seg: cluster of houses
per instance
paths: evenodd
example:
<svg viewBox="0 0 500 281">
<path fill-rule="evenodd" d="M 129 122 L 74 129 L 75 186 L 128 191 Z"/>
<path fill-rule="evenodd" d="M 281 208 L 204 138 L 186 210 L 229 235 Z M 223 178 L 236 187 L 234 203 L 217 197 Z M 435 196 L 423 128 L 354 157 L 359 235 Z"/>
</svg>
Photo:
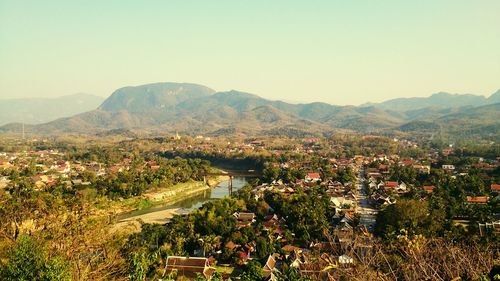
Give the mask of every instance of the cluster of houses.
<svg viewBox="0 0 500 281">
<path fill-rule="evenodd" d="M 285 264 L 296 268 L 301 275 L 313 277 L 320 280 L 330 280 L 332 271 L 336 268 L 353 266 L 355 262 L 355 257 L 362 253 L 352 252 L 353 249 L 369 249 L 371 236 L 365 227 L 364 231 L 366 240 L 363 247 L 353 247 L 355 236 L 354 218 L 356 201 L 354 185 L 350 183 L 344 184 L 333 181 L 322 181 L 319 173 L 308 173 L 303 179 L 291 184 L 285 184 L 280 180 L 267 184 L 255 186 L 253 190 L 255 201 L 259 201 L 257 209 L 266 215 L 259 217 L 254 213 L 244 212 L 236 212 L 232 215 L 236 221 L 237 229 L 261 227 L 264 232 L 275 241 L 279 241 L 282 246 L 281 253 L 273 253 L 267 259 L 262 269 L 266 280 L 277 280 L 277 274 Z M 287 240 L 286 230 L 288 229 L 286 219 L 278 215 L 264 200 L 264 192 L 268 191 L 292 195 L 300 185 L 304 190 L 314 185 L 319 185 L 324 188 L 329 196 L 332 205 L 337 211 L 333 219 L 336 226 L 332 240 L 318 243 L 313 243 L 305 248 L 297 247 Z M 216 262 L 212 257 L 170 257 L 166 264 L 166 272 L 189 277 L 201 274 L 208 278 L 213 274 Z M 239 244 L 233 241 L 228 241 L 222 247 L 234 253 L 237 258 L 236 264 L 242 265 L 255 257 L 257 248 L 254 240 L 244 244 Z"/>
<path fill-rule="evenodd" d="M 489 234 L 491 234 L 500 235 L 500 214 L 495 214 L 495 220 L 490 222 L 480 223 L 478 224 L 479 228 L 479 232 L 481 236 L 485 236 Z M 490 196 L 482 196 L 485 197 L 478 200 L 482 201 L 482 202 L 475 204 L 487 204 L 490 200 L 491 197 L 496 198 L 496 200 L 500 201 L 500 184 L 492 184 L 490 188 Z M 476 202 L 478 199 L 476 198 L 475 198 Z M 469 197 L 468 200 L 469 202 Z"/>
<path fill-rule="evenodd" d="M 379 207 L 395 203 L 398 195 L 403 194 L 409 191 L 409 188 L 405 182 L 390 181 L 389 164 L 379 164 L 378 168 L 367 168 L 365 171 L 366 182 L 368 189 L 370 192 L 369 202 L 374 206 Z"/>
<path fill-rule="evenodd" d="M 273 253 L 269 255 L 262 268 L 264 280 L 278 280 L 277 275 L 285 264 L 295 268 L 301 275 L 311 277 L 317 280 L 331 280 L 333 271 L 339 267 L 352 267 L 355 263 L 355 257 L 361 257 L 366 254 L 371 247 L 371 236 L 365 231 L 366 235 L 359 239 L 359 235 L 355 240 L 354 230 L 349 224 L 353 220 L 349 215 L 335 216 L 338 226 L 331 241 L 312 243 L 306 249 L 289 244 L 283 233 L 287 227 L 285 219 L 277 215 L 266 203 L 262 202 L 260 208 L 268 209 L 269 214 L 259 219 L 264 230 L 277 241 L 283 245 L 281 253 Z M 208 280 L 216 270 L 217 262 L 212 256 L 204 257 L 169 256 L 166 262 L 165 272 L 180 277 L 193 278 L 197 275 L 203 275 Z M 253 259 L 257 249 L 255 240 L 241 245 L 229 240 L 222 247 L 237 254 L 238 259 L 235 264 L 242 265 Z M 237 222 L 237 229 L 256 227 L 257 217 L 254 213 L 237 212 L 233 214 Z"/>
<path fill-rule="evenodd" d="M 353 214 L 355 211 L 357 203 L 356 193 L 354 185 L 349 182 L 344 184 L 338 181 L 327 180 L 325 181 L 322 180 L 319 173 L 308 173 L 304 178 L 298 180 L 294 183 L 284 183 L 280 180 L 274 181 L 270 184 L 266 183 L 256 186 L 254 190 L 257 197 L 263 198 L 265 191 L 277 192 L 287 195 L 295 193 L 298 187 L 306 190 L 312 186 L 318 185 L 324 189 L 330 200 L 331 205 L 335 208 L 337 212 L 347 212 Z"/>
<path fill-rule="evenodd" d="M 404 182 L 388 181 L 384 181 L 383 179 L 378 179 L 372 176 L 368 180 L 368 186 L 371 192 L 369 200 L 370 204 L 374 206 L 379 207 L 388 205 L 392 204 L 396 202 L 397 195 L 405 193 L 409 190 L 407 186 Z"/>
<path fill-rule="evenodd" d="M 55 150 L 40 150 L 38 151 L 27 151 L 19 153 L 0 153 L 0 171 L 5 170 L 16 170 L 20 172 L 28 168 L 32 175 L 29 177 L 35 189 L 40 190 L 53 186 L 59 183 L 63 184 L 68 187 L 75 186 L 83 186 L 92 184 L 88 178 L 89 173 L 97 177 L 101 177 L 112 174 L 120 173 L 129 170 L 131 165 L 132 159 L 125 158 L 119 162 L 107 165 L 96 161 L 80 162 L 82 161 L 70 161 L 66 159 L 65 154 Z M 14 184 L 8 176 L 0 176 L 0 188 L 5 188 Z M 149 161 L 144 163 L 144 167 L 154 171 L 161 167 L 154 161 Z"/>
<path fill-rule="evenodd" d="M 288 264 L 291 267 L 296 268 L 301 275 L 309 277 L 315 280 L 333 280 L 332 271 L 339 267 L 349 267 L 355 264 L 354 258 L 346 254 L 334 256 L 324 252 L 317 257 L 318 245 L 314 245 L 311 249 L 303 249 L 292 246 L 285 246 L 282 250 L 287 254 L 272 253 L 267 259 L 262 268 L 264 280 L 269 281 L 275 281 L 279 280 L 277 276 L 282 269 L 284 264 Z M 165 272 L 172 276 L 183 277 L 193 279 L 200 275 L 205 277 L 206 279 L 210 279 L 216 271 L 216 260 L 212 257 L 196 257 L 174 256 L 169 256 L 166 261 Z M 333 248 L 338 247 L 338 243 L 333 242 L 326 245 L 331 252 Z M 366 243 L 364 251 L 369 248 L 368 243 Z M 363 249 L 362 246 L 356 249 Z M 227 273 L 225 278 L 229 277 Z"/>
</svg>

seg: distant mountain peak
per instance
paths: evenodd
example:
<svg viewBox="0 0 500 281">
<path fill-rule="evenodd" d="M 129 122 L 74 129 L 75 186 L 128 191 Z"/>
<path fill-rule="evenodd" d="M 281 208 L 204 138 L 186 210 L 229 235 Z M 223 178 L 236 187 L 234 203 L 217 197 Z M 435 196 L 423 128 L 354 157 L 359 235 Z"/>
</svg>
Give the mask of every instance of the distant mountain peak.
<svg viewBox="0 0 500 281">
<path fill-rule="evenodd" d="M 455 95 L 455 96 L 459 94 L 452 94 L 447 92 L 439 91 L 441 92 L 434 93 L 429 97 L 438 96 L 451 96 Z"/>
<path fill-rule="evenodd" d="M 500 89 L 498 90 L 489 97 L 488 98 L 489 103 L 500 103 Z"/>
<path fill-rule="evenodd" d="M 218 96 L 229 96 L 238 97 L 255 98 L 260 98 L 260 97 L 254 94 L 249 93 L 235 90 L 233 89 L 234 90 L 218 92 L 213 95 Z"/>
<path fill-rule="evenodd" d="M 480 98 L 485 97 L 481 95 L 476 95 L 468 93 L 461 94 L 457 93 L 453 93 L 445 92 L 442 91 L 432 94 L 429 98 L 437 97 L 442 98 L 472 98 L 476 97 L 475 98 L 479 97 Z"/>
<path fill-rule="evenodd" d="M 126 110 L 130 112 L 147 112 L 151 110 L 160 110 L 172 108 L 185 100 L 207 96 L 216 92 L 214 90 L 202 85 L 187 83 L 162 82 L 137 86 L 130 86 L 121 88 L 112 93 L 110 97 L 103 102 L 99 109 L 106 111 L 115 112 L 122 110 Z"/>
<path fill-rule="evenodd" d="M 384 109 L 400 111 L 415 110 L 425 108 L 457 108 L 467 106 L 479 106 L 491 103 L 485 96 L 470 94 L 460 94 L 444 92 L 437 92 L 428 97 L 398 98 L 389 100 L 379 103 L 371 103 L 363 104 L 362 107 L 373 106 Z"/>
</svg>

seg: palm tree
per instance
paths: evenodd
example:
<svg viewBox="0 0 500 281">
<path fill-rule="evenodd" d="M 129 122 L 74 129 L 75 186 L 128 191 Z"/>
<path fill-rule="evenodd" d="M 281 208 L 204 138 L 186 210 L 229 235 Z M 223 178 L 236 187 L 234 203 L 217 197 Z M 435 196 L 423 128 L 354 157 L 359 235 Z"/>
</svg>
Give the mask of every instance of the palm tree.
<svg viewBox="0 0 500 281">
<path fill-rule="evenodd" d="M 220 238 L 219 236 L 211 235 L 207 235 L 199 238 L 198 239 L 199 243 L 200 241 L 200 246 L 202 247 L 203 251 L 203 256 L 206 256 L 206 254 L 212 251 L 220 246 Z"/>
</svg>

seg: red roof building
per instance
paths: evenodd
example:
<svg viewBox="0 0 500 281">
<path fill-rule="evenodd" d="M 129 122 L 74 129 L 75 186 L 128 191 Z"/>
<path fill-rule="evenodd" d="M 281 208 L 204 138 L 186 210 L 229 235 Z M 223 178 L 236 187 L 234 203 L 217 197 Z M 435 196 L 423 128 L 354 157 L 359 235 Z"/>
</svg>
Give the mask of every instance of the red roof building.
<svg viewBox="0 0 500 281">
<path fill-rule="evenodd" d="M 435 188 L 435 186 L 423 186 L 423 190 L 428 193 L 432 193 Z"/>
<path fill-rule="evenodd" d="M 308 173 L 307 176 L 309 178 L 315 179 L 319 179 L 320 178 L 320 174 L 318 173 Z"/>
<path fill-rule="evenodd" d="M 472 204 L 485 204 L 489 202 L 489 197 L 485 196 L 481 196 L 475 197 L 471 196 L 467 196 L 467 203 Z"/>
<path fill-rule="evenodd" d="M 202 274 L 205 278 L 210 279 L 214 272 L 215 272 L 215 268 L 211 266 L 208 259 L 203 257 L 192 257 L 172 256 L 168 256 L 166 264 L 166 272 L 169 273 L 173 272 L 177 272 L 177 276 L 183 276 L 189 278 L 195 278 L 198 274 Z"/>
<path fill-rule="evenodd" d="M 385 186 L 388 187 L 395 187 L 399 185 L 398 182 L 390 181 L 391 182 L 387 182 Z"/>
<path fill-rule="evenodd" d="M 415 161 L 413 160 L 403 160 L 398 163 L 404 166 L 407 166 L 415 164 Z"/>
<path fill-rule="evenodd" d="M 308 173 L 305 178 L 304 181 L 307 183 L 312 183 L 321 181 L 321 178 L 319 173 Z"/>
</svg>

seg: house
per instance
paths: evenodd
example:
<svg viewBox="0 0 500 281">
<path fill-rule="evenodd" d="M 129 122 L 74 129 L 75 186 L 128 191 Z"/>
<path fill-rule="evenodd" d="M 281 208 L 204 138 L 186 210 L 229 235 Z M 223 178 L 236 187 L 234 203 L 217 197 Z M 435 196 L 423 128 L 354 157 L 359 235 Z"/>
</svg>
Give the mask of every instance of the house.
<svg viewBox="0 0 500 281">
<path fill-rule="evenodd" d="M 390 205 L 396 203 L 396 200 L 390 197 L 391 196 L 386 196 L 376 193 L 370 197 L 369 201 L 373 204 L 379 207 L 381 206 Z"/>
<path fill-rule="evenodd" d="M 423 190 L 427 193 L 433 193 L 433 191 L 435 188 L 435 186 L 423 186 Z"/>
<path fill-rule="evenodd" d="M 250 257 L 250 256 L 253 251 L 254 253 L 256 248 L 256 244 L 254 241 L 250 241 L 252 242 L 247 243 L 237 252 L 238 258 L 237 264 L 242 265 L 246 263 Z"/>
<path fill-rule="evenodd" d="M 442 165 L 442 169 L 444 170 L 451 171 L 455 170 L 455 166 L 453 165 Z"/>
<path fill-rule="evenodd" d="M 396 192 L 402 193 L 407 191 L 407 185 L 403 182 L 399 183 L 394 181 L 388 181 L 383 188 L 383 189 L 387 191 L 390 190 L 398 191 Z"/>
<path fill-rule="evenodd" d="M 389 169 L 389 165 L 384 164 L 380 164 L 378 168 L 380 172 L 381 171 L 388 171 Z"/>
<path fill-rule="evenodd" d="M 375 188 L 379 189 L 383 189 L 385 187 L 386 183 L 384 181 L 380 181 L 377 185 L 377 187 Z"/>
<path fill-rule="evenodd" d="M 308 183 L 316 183 L 321 181 L 321 178 L 319 173 L 308 173 L 305 177 L 304 181 Z"/>
<path fill-rule="evenodd" d="M 226 243 L 224 247 L 229 250 L 232 251 L 233 251 L 238 248 L 242 246 L 237 244 L 236 244 L 232 241 L 230 241 Z"/>
<path fill-rule="evenodd" d="M 494 192 L 499 192 L 500 194 L 500 184 L 492 184 L 491 187 L 491 191 Z"/>
<path fill-rule="evenodd" d="M 267 260 L 264 266 L 263 267 L 263 275 L 265 279 L 269 278 L 274 271 L 277 270 L 276 267 L 277 262 L 276 261 L 274 257 L 274 255 L 270 255 Z"/>
<path fill-rule="evenodd" d="M 195 278 L 198 274 L 202 274 L 205 278 L 210 279 L 214 272 L 215 272 L 215 268 L 211 266 L 207 258 L 197 257 L 170 256 L 167 258 L 165 271 L 168 273 L 176 272 L 177 276 L 183 276 L 187 278 Z"/>
<path fill-rule="evenodd" d="M 471 196 L 467 196 L 467 203 L 470 204 L 485 204 L 489 202 L 489 197 L 487 196 L 479 196 L 475 197 Z"/>
<path fill-rule="evenodd" d="M 56 171 L 62 174 L 65 174 L 70 172 L 71 168 L 69 162 L 64 162 L 58 161 L 58 164 L 51 167 L 51 169 Z M 62 164 L 59 164 L 60 163 Z"/>
<path fill-rule="evenodd" d="M 344 266 L 348 265 L 352 265 L 354 263 L 354 259 L 353 258 L 345 254 L 338 257 L 338 262 L 339 264 Z"/>
<path fill-rule="evenodd" d="M 256 217 L 254 213 L 246 213 L 240 212 L 236 212 L 232 215 L 236 218 L 237 222 L 237 228 L 241 228 L 250 226 L 254 221 L 255 223 L 255 217 Z"/>
<path fill-rule="evenodd" d="M 123 172 L 123 167 L 122 167 L 118 165 L 114 165 L 116 166 L 112 166 L 108 169 L 110 173 L 115 174 Z"/>
<path fill-rule="evenodd" d="M 298 255 L 292 263 L 291 266 L 297 268 L 301 275 L 306 276 L 314 280 L 332 280 L 333 277 L 330 275 L 330 271 L 337 265 L 329 259 L 325 259 L 322 257 L 318 260 L 313 262 L 309 260 L 307 256 L 302 253 Z"/>
<path fill-rule="evenodd" d="M 11 181 L 11 180 L 6 177 L 1 177 L 0 180 L 0 189 L 7 187 Z"/>
<path fill-rule="evenodd" d="M 9 162 L 10 161 L 0 159 L 0 169 L 8 169 L 14 166 Z"/>
<path fill-rule="evenodd" d="M 500 221 L 495 221 L 497 222 L 486 223 L 482 224 L 482 223 L 477 224 L 479 225 L 479 231 L 481 236 L 484 236 L 489 233 L 494 233 L 492 234 L 499 235 L 500 233 Z"/>
<path fill-rule="evenodd" d="M 296 251 L 300 251 L 301 249 L 301 248 L 288 244 L 286 245 L 281 248 L 282 250 L 283 251 L 287 253 L 295 252 Z"/>
<path fill-rule="evenodd" d="M 76 186 L 80 185 L 82 186 L 86 186 L 91 184 L 91 182 L 85 181 L 85 182 L 81 179 L 74 179 L 72 180 L 71 181 L 72 185 L 76 185 Z"/>
<path fill-rule="evenodd" d="M 355 204 L 354 201 L 350 200 L 347 199 L 342 196 L 343 197 L 331 197 L 330 200 L 334 207 L 338 209 L 343 209 L 343 208 L 348 206 L 351 208 L 356 205 Z"/>
<path fill-rule="evenodd" d="M 383 187 L 384 190 L 387 191 L 391 190 L 395 190 L 398 185 L 398 182 L 390 181 L 386 183 L 385 184 Z M 383 185 L 383 183 L 382 181 L 380 184 L 379 182 L 379 188 L 382 183 Z"/>
<path fill-rule="evenodd" d="M 336 230 L 344 232 L 352 232 L 352 219 L 347 215 L 345 215 L 338 223 L 336 227 L 335 226 Z"/>
<path fill-rule="evenodd" d="M 160 165 L 159 165 L 154 161 L 150 161 L 148 162 L 147 163 L 148 167 L 152 170 L 155 171 L 160 169 Z"/>
<path fill-rule="evenodd" d="M 237 212 L 233 214 L 237 219 L 239 221 L 251 221 L 256 217 L 254 213 L 247 213 L 241 212 Z"/>
<path fill-rule="evenodd" d="M 385 186 L 385 187 L 394 188 L 395 188 L 399 185 L 398 182 L 392 181 L 390 181 L 386 183 Z"/>
<path fill-rule="evenodd" d="M 415 164 L 415 161 L 413 160 L 403 160 L 398 163 L 402 166 L 410 166 Z"/>
<path fill-rule="evenodd" d="M 395 190 L 400 193 L 403 193 L 407 191 L 407 185 L 403 182 L 402 182 L 397 185 L 399 186 L 396 186 Z"/>
<path fill-rule="evenodd" d="M 379 179 L 382 178 L 382 174 L 379 172 L 368 172 L 367 175 L 370 178 L 375 178 Z"/>
<path fill-rule="evenodd" d="M 416 169 L 419 174 L 430 174 L 431 167 L 429 166 L 431 165 L 413 165 L 413 168 Z"/>
<path fill-rule="evenodd" d="M 250 142 L 250 145 L 258 147 L 263 147 L 264 145 L 264 141 L 260 140 L 254 140 Z"/>
</svg>

